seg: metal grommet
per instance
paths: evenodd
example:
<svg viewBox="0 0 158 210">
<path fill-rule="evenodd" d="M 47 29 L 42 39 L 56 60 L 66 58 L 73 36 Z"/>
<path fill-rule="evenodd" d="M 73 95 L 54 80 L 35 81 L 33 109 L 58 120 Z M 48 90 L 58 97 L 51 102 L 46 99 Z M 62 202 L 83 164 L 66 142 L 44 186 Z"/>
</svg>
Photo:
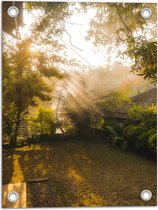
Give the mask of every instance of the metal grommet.
<svg viewBox="0 0 158 210">
<path fill-rule="evenodd" d="M 13 203 L 17 201 L 19 198 L 19 194 L 18 193 L 13 191 L 14 192 L 10 192 L 7 197 L 9 201 Z"/>
<path fill-rule="evenodd" d="M 17 17 L 19 13 L 19 9 L 17 7 L 13 6 L 9 7 L 7 12 L 9 16 L 13 18 Z"/>
<path fill-rule="evenodd" d="M 149 8 L 145 8 L 141 10 L 141 16 L 145 19 L 149 19 L 150 18 L 152 14 L 152 10 Z"/>
<path fill-rule="evenodd" d="M 142 190 L 141 196 L 142 200 L 147 201 L 148 201 L 152 198 L 152 194 L 150 190 L 144 190 L 143 192 Z"/>
</svg>

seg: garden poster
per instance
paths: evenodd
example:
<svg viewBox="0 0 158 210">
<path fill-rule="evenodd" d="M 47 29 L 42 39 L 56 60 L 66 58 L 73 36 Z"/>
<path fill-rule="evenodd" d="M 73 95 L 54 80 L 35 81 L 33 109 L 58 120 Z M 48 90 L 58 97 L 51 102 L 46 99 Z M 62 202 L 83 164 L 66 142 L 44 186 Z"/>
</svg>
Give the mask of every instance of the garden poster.
<svg viewBox="0 0 158 210">
<path fill-rule="evenodd" d="M 4 208 L 65 207 L 96 207 L 119 206 L 156 206 L 156 183 L 157 103 L 157 36 L 156 32 L 157 8 L 156 3 L 100 2 L 70 2 L 2 1 L 2 8 L 2 155 L 2 204 Z"/>
</svg>

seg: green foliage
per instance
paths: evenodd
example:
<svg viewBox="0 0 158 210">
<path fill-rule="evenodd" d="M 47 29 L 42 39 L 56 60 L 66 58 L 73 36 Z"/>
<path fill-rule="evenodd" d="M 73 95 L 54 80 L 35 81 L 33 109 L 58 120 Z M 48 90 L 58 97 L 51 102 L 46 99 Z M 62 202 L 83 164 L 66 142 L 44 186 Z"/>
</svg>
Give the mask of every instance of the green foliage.
<svg viewBox="0 0 158 210">
<path fill-rule="evenodd" d="M 110 121 L 106 123 L 108 124 L 108 125 L 114 129 L 116 134 L 114 135 L 117 136 L 122 136 L 123 128 L 124 128 L 124 124 L 120 122 L 114 121 Z"/>
<path fill-rule="evenodd" d="M 145 127 L 150 128 L 155 128 L 156 130 L 157 124 L 157 106 L 155 105 L 150 105 L 149 107 L 145 109 L 143 115 L 143 119 L 142 123 L 143 123 Z"/>
<path fill-rule="evenodd" d="M 156 151 L 157 134 L 156 129 L 152 128 L 153 129 L 147 130 L 146 128 L 139 125 L 135 126 L 133 125 L 129 125 L 131 126 L 126 127 L 124 131 L 124 135 L 126 140 L 127 140 L 129 145 L 133 148 L 144 151 L 153 153 L 153 155 Z"/>
<path fill-rule="evenodd" d="M 83 109 L 83 110 L 80 111 L 82 112 L 77 112 L 73 110 L 70 110 L 69 115 L 74 125 L 79 132 L 82 130 L 84 130 L 89 129 L 90 123 L 90 114 L 89 110 L 87 110 Z"/>
<path fill-rule="evenodd" d="M 91 116 L 90 123 L 90 127 L 98 129 L 103 129 L 105 126 L 105 121 L 103 117 Z"/>
<path fill-rule="evenodd" d="M 105 109 L 105 111 L 122 111 L 122 107 L 128 107 L 131 103 L 131 101 L 128 95 L 125 91 L 116 91 L 118 92 L 113 92 L 109 94 L 100 102 L 99 103 L 100 108 Z"/>
<path fill-rule="evenodd" d="M 133 106 L 129 108 L 128 113 L 129 117 L 137 120 L 141 120 L 143 116 L 142 116 L 144 112 L 144 108 L 140 105 L 133 105 Z"/>
<path fill-rule="evenodd" d="M 13 140 L 16 126 L 15 126 L 17 123 L 17 110 L 14 104 L 13 103 L 5 106 L 3 106 L 3 110 L 2 114 L 3 122 L 2 131 L 4 139 L 3 137 L 3 144 L 6 140 L 8 142 L 9 140 L 9 142 Z"/>
<path fill-rule="evenodd" d="M 52 110 L 53 109 L 44 108 L 40 107 L 37 111 L 37 113 L 35 117 L 32 116 L 28 117 L 28 119 L 29 127 L 34 136 L 35 135 L 43 135 L 45 134 L 50 135 L 54 134 L 56 130 L 56 126 L 55 122 L 54 113 Z"/>
<path fill-rule="evenodd" d="M 120 123 L 112 121 L 113 122 L 107 122 L 108 125 L 105 125 L 104 128 L 106 132 L 107 137 L 106 138 L 107 142 L 111 143 L 113 146 L 117 146 L 121 148 L 121 144 L 125 141 L 123 135 L 123 130 L 124 126 L 123 123 Z"/>
<path fill-rule="evenodd" d="M 135 143 L 136 148 L 139 148 L 144 149 L 148 147 L 148 139 L 149 135 L 147 131 L 143 131 L 145 132 L 139 134 L 137 138 L 136 145 Z"/>
<path fill-rule="evenodd" d="M 113 145 L 116 146 L 121 147 L 121 145 L 124 141 L 124 138 L 122 137 L 115 136 L 113 139 Z"/>
<path fill-rule="evenodd" d="M 132 72 L 138 74 L 136 75 L 144 76 L 144 79 L 152 79 L 153 82 L 156 82 L 157 78 L 157 42 L 149 42 L 145 40 L 134 40 L 136 41 L 132 41 L 129 45 L 130 45 L 128 52 L 128 55 L 131 57 L 134 62 L 135 63 L 131 66 L 131 70 Z"/>
<path fill-rule="evenodd" d="M 137 148 L 149 149 L 149 150 L 153 151 L 155 150 L 156 152 L 156 146 L 155 137 L 156 131 L 155 129 L 151 129 L 148 131 L 146 131 L 142 133 L 138 136 L 138 141 L 136 147 L 137 145 Z"/>
<path fill-rule="evenodd" d="M 153 105 L 148 106 L 150 107 L 144 108 L 140 105 L 135 105 L 130 108 L 129 107 L 128 114 L 131 119 L 132 119 L 140 121 L 142 125 L 148 128 L 156 128 L 157 112 L 156 112 L 157 110 L 156 105 L 155 105 L 151 104 Z"/>
<path fill-rule="evenodd" d="M 53 64 L 54 66 L 54 63 L 60 63 L 58 62 L 64 63 L 65 61 L 62 57 L 60 51 L 64 51 L 65 47 L 61 42 L 61 36 L 65 29 L 64 20 L 68 19 L 71 15 L 73 11 L 70 11 L 69 6 L 70 2 L 24 2 L 24 7 L 31 16 L 31 13 L 34 17 L 34 25 L 32 28 L 32 35 L 31 37 L 34 43 L 38 45 L 40 44 L 41 48 L 46 49 L 44 50 L 45 54 L 46 54 L 50 56 L 50 62 L 54 61 Z M 34 11 L 38 12 L 43 15 L 40 15 L 34 14 Z M 47 51 L 49 51 L 49 52 L 48 54 Z"/>
<path fill-rule="evenodd" d="M 106 141 L 114 146 L 122 147 L 121 146 L 121 145 L 124 141 L 123 137 L 121 136 L 124 134 L 122 134 L 124 126 L 124 124 L 123 123 L 119 123 L 115 121 L 105 121 L 103 117 L 98 117 L 100 118 L 94 117 L 93 118 L 93 122 L 91 119 L 91 127 L 98 129 L 100 129 L 104 131 L 104 135 L 106 135 Z"/>
<path fill-rule="evenodd" d="M 155 133 L 148 138 L 148 147 L 152 152 L 156 153 L 157 149 L 156 150 L 157 146 L 157 133 L 155 130 Z"/>
<path fill-rule="evenodd" d="M 139 125 L 131 125 L 127 126 L 124 130 L 124 137 L 128 142 L 129 145 L 133 147 L 134 147 L 137 141 L 138 137 L 142 132 L 146 131 L 145 128 Z"/>
<path fill-rule="evenodd" d="M 124 134 L 125 138 L 128 142 L 128 144 L 134 148 L 155 154 L 156 150 L 156 142 L 157 132 L 156 121 L 157 123 L 156 106 L 154 105 L 152 105 L 146 108 L 141 107 L 143 106 L 138 105 L 134 105 L 134 106 L 130 108 L 128 113 L 131 118 L 131 119 L 135 119 L 139 121 L 140 122 L 136 125 L 130 125 L 124 129 Z"/>
<path fill-rule="evenodd" d="M 115 130 L 112 126 L 105 126 L 105 128 L 110 134 L 111 135 L 114 137 L 118 135 L 117 134 Z"/>
<path fill-rule="evenodd" d="M 137 28 L 142 29 L 145 22 L 143 18 L 141 18 L 140 12 L 144 5 L 140 3 L 90 3 L 83 6 L 87 6 L 87 10 L 90 7 L 96 8 L 96 13 L 95 18 L 92 19 L 90 24 L 90 28 L 88 32 L 88 37 L 86 37 L 92 40 L 93 40 L 96 45 L 103 45 L 103 46 L 109 42 L 110 40 L 106 37 L 110 36 L 113 41 L 113 42 L 120 41 L 124 41 L 126 42 L 128 38 L 132 36 L 132 34 L 139 29 Z"/>
<path fill-rule="evenodd" d="M 16 143 L 16 139 L 18 134 L 18 128 L 20 123 L 23 116 L 27 114 L 29 107 L 38 105 L 39 100 L 46 101 L 51 100 L 50 94 L 51 90 L 48 86 L 46 82 L 46 76 L 44 79 L 45 74 L 41 70 L 43 64 L 43 69 L 46 69 L 43 62 L 41 65 L 39 61 L 40 58 L 38 53 L 33 53 L 30 49 L 31 43 L 30 39 L 25 39 L 27 40 L 20 41 L 15 45 L 14 49 L 10 50 L 9 46 L 5 45 L 3 51 L 3 76 L 2 80 L 3 90 L 3 133 L 13 142 L 11 143 Z"/>
<path fill-rule="evenodd" d="M 143 3 L 96 3 L 90 4 L 86 4 L 87 8 L 92 7 L 96 8 L 96 13 L 95 18 L 92 19 L 90 23 L 90 28 L 88 31 L 87 39 L 92 40 L 95 45 L 99 45 L 104 46 L 110 43 L 112 39 L 116 47 L 119 44 L 124 45 L 127 50 L 125 51 L 121 50 L 121 53 L 118 49 L 118 56 L 126 55 L 132 59 L 133 63 L 131 67 L 131 71 L 136 74 L 144 76 L 145 79 L 150 79 L 156 83 L 157 76 L 156 72 L 157 68 L 157 41 L 150 41 L 146 36 L 146 31 L 151 36 L 150 40 L 156 40 L 156 36 L 153 36 L 153 31 L 156 31 L 156 4 L 150 4 L 150 8 L 152 8 L 153 13 L 151 18 L 149 22 L 141 17 L 141 10 L 146 7 L 149 7 L 149 4 L 147 5 Z M 152 24 L 152 30 L 150 27 Z M 147 31 L 145 27 L 149 29 Z M 110 35 L 111 39 L 108 38 Z"/>
<path fill-rule="evenodd" d="M 35 22 L 33 31 L 32 36 L 36 43 L 36 39 L 46 46 L 52 47 L 52 51 L 54 48 L 65 49 L 63 45 L 59 44 L 55 37 L 57 37 L 61 42 L 61 37 L 64 32 L 68 35 L 71 46 L 72 44 L 71 39 L 71 35 L 66 29 L 66 24 L 68 23 L 71 16 L 79 13 L 87 12 L 90 8 L 95 13 L 94 17 L 90 20 L 90 27 L 87 34 L 87 39 L 89 39 L 96 45 L 106 46 L 108 43 L 111 49 L 111 39 L 114 46 L 116 51 L 120 57 L 120 55 L 124 57 L 125 54 L 132 59 L 134 64 L 131 67 L 131 71 L 139 75 L 143 75 L 145 79 L 151 79 L 156 81 L 156 71 L 157 67 L 156 63 L 157 55 L 157 47 L 156 42 L 150 42 L 146 37 L 146 31 L 148 32 L 149 36 L 154 37 L 152 30 L 154 31 L 156 26 L 156 4 L 134 3 L 107 3 L 103 2 L 97 3 L 80 3 L 80 5 L 70 2 L 28 2 L 24 4 L 27 11 L 30 12 L 34 10 L 39 10 L 43 13 L 39 18 L 35 17 Z M 153 12 L 150 22 L 141 17 L 141 10 L 146 7 L 150 7 Z M 123 46 L 121 52 L 120 52 L 118 45 L 119 43 Z M 61 58 L 58 53 L 57 60 L 61 60 Z M 64 62 L 63 58 L 62 62 Z"/>
<path fill-rule="evenodd" d="M 65 133 L 68 134 L 75 134 L 76 133 L 76 129 L 74 125 L 70 124 L 69 125 L 65 125 L 64 128 Z"/>
<path fill-rule="evenodd" d="M 54 26 L 55 27 L 54 30 L 57 29 L 57 22 L 62 20 L 67 17 L 69 17 L 71 13 L 69 9 L 69 3 L 67 2 L 28 2 L 23 5 L 25 5 L 25 9 L 29 12 L 33 11 L 34 10 L 40 10 L 42 13 L 42 17 L 41 15 L 39 19 L 37 19 L 38 24 L 36 26 L 36 30 L 42 31 L 44 32 L 47 28 L 47 33 L 50 28 L 50 27 Z M 62 31 L 61 30 L 58 26 L 58 33 Z"/>
</svg>

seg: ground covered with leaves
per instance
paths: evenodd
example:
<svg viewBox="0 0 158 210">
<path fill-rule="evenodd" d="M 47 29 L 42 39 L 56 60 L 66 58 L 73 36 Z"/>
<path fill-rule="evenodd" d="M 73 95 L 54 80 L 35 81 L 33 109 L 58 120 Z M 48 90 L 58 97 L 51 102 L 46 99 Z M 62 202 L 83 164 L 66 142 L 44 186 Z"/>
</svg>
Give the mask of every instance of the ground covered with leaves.
<svg viewBox="0 0 158 210">
<path fill-rule="evenodd" d="M 85 140 L 73 139 L 68 140 L 62 140 L 42 143 L 40 144 L 32 144 L 28 146 L 12 149 L 3 149 L 3 184 L 24 182 L 37 179 L 49 179 L 49 186 L 55 189 L 55 198 L 60 198 L 61 206 L 71 207 L 78 206 L 122 206 L 135 205 L 133 206 L 142 205 L 156 205 L 156 163 L 134 154 L 121 151 L 105 143 L 106 141 L 97 139 L 94 140 L 90 139 Z M 151 200 L 147 202 L 141 200 L 140 194 L 144 189 L 149 189 L 154 194 Z M 35 183 L 33 187 L 35 188 Z"/>
</svg>

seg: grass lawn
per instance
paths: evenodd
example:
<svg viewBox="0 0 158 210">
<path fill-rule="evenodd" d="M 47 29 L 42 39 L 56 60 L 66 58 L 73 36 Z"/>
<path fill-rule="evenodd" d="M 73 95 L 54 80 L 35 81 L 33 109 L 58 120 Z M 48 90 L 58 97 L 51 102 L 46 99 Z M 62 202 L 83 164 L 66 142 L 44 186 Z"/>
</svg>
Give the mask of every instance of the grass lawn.
<svg viewBox="0 0 158 210">
<path fill-rule="evenodd" d="M 107 206 L 150 205 L 156 205 L 156 163 L 155 163 L 144 158 L 127 152 L 123 152 L 107 144 L 101 140 L 97 140 L 93 141 L 90 139 L 86 141 L 81 141 L 73 139 L 68 140 L 49 142 L 38 144 L 33 144 L 29 146 L 14 149 L 3 150 L 3 184 L 10 183 L 16 183 L 33 179 L 50 178 L 51 184 L 55 186 L 58 194 L 64 206 Z M 144 189 L 149 189 L 154 194 L 151 200 L 147 202 L 141 200 L 140 194 Z"/>
</svg>

